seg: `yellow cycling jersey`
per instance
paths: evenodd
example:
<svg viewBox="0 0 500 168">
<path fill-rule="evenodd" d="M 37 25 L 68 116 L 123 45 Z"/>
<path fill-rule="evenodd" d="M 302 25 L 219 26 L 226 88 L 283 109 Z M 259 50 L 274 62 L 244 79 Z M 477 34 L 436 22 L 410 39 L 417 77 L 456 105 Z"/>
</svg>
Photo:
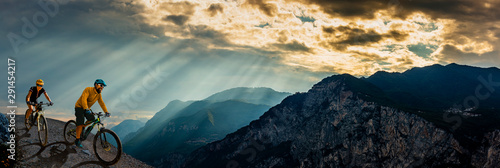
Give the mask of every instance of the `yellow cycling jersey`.
<svg viewBox="0 0 500 168">
<path fill-rule="evenodd" d="M 103 111 L 107 113 L 108 112 L 104 102 L 103 103 L 102 97 L 100 93 L 97 93 L 96 89 L 93 87 L 86 87 L 79 99 L 78 100 L 75 105 L 75 108 L 79 108 L 88 109 L 97 101 L 98 101 Z"/>
</svg>

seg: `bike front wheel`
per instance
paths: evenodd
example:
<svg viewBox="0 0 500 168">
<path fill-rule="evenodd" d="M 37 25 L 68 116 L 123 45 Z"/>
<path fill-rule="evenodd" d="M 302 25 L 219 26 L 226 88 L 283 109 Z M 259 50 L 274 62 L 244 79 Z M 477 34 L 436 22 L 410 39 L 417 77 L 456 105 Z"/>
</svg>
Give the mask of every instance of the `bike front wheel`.
<svg viewBox="0 0 500 168">
<path fill-rule="evenodd" d="M 65 125 L 63 135 L 66 142 L 66 143 L 71 144 L 73 144 L 75 142 L 76 138 L 76 122 L 73 120 L 69 120 Z"/>
<path fill-rule="evenodd" d="M 112 165 L 118 162 L 121 156 L 122 150 L 122 145 L 120 140 L 116 133 L 110 130 L 106 129 L 101 129 L 94 137 L 93 145 L 94 151 L 98 159 L 102 162 L 108 165 Z"/>
<path fill-rule="evenodd" d="M 48 138 L 48 127 L 46 118 L 42 115 L 40 115 L 38 122 L 38 133 L 40 142 L 42 146 L 45 146 L 47 144 Z"/>
</svg>

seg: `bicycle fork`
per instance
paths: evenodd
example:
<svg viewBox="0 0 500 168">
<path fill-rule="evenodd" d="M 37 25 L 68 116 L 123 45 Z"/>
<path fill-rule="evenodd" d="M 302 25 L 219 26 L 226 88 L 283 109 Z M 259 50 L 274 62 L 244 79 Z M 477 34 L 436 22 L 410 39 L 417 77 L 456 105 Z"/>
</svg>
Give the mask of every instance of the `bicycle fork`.
<svg viewBox="0 0 500 168">
<path fill-rule="evenodd" d="M 106 147 L 108 146 L 104 146 L 108 144 L 104 143 L 108 141 L 107 140 L 105 132 L 104 133 L 101 129 L 100 131 L 102 135 L 103 134 L 104 135 L 100 137 L 101 139 L 101 146 Z"/>
<path fill-rule="evenodd" d="M 111 149 L 111 144 L 107 141 L 107 137 L 105 131 L 101 131 L 102 135 L 103 134 L 100 138 L 101 140 L 101 144 L 102 148 L 106 151 L 110 151 Z"/>
</svg>

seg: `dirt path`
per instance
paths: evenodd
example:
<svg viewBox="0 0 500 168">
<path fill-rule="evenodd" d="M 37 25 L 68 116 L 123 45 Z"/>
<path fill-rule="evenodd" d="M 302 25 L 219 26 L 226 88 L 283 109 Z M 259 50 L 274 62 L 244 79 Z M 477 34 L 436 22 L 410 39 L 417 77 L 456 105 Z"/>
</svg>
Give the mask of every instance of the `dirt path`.
<svg viewBox="0 0 500 168">
<path fill-rule="evenodd" d="M 74 145 L 66 144 L 62 133 L 65 125 L 66 121 L 62 121 L 50 119 L 47 119 L 49 129 L 48 142 L 46 146 L 42 147 L 39 141 L 37 127 L 33 127 L 28 132 L 24 125 L 24 115 L 18 115 L 16 118 L 16 139 L 19 158 L 18 159 L 18 167 L 31 167 L 38 168 L 45 167 L 49 168 L 70 167 L 80 167 L 84 168 L 89 167 L 108 167 L 105 165 L 101 164 L 97 158 L 92 147 L 93 135 L 91 135 L 82 143 L 85 148 L 78 148 Z M 122 153 L 121 159 L 116 164 L 109 167 L 134 167 L 149 168 L 150 166 L 124 153 Z"/>
</svg>

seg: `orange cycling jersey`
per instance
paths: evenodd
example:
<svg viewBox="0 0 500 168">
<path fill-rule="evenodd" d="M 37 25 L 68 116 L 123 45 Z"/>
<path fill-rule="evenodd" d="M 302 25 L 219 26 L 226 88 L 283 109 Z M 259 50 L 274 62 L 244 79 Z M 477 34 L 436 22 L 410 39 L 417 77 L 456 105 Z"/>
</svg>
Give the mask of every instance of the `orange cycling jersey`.
<svg viewBox="0 0 500 168">
<path fill-rule="evenodd" d="M 96 101 L 98 101 L 103 111 L 106 113 L 108 112 L 104 102 L 103 102 L 101 94 L 96 91 L 94 87 L 86 87 L 81 96 L 78 100 L 75 105 L 75 108 L 89 109 Z"/>
</svg>

